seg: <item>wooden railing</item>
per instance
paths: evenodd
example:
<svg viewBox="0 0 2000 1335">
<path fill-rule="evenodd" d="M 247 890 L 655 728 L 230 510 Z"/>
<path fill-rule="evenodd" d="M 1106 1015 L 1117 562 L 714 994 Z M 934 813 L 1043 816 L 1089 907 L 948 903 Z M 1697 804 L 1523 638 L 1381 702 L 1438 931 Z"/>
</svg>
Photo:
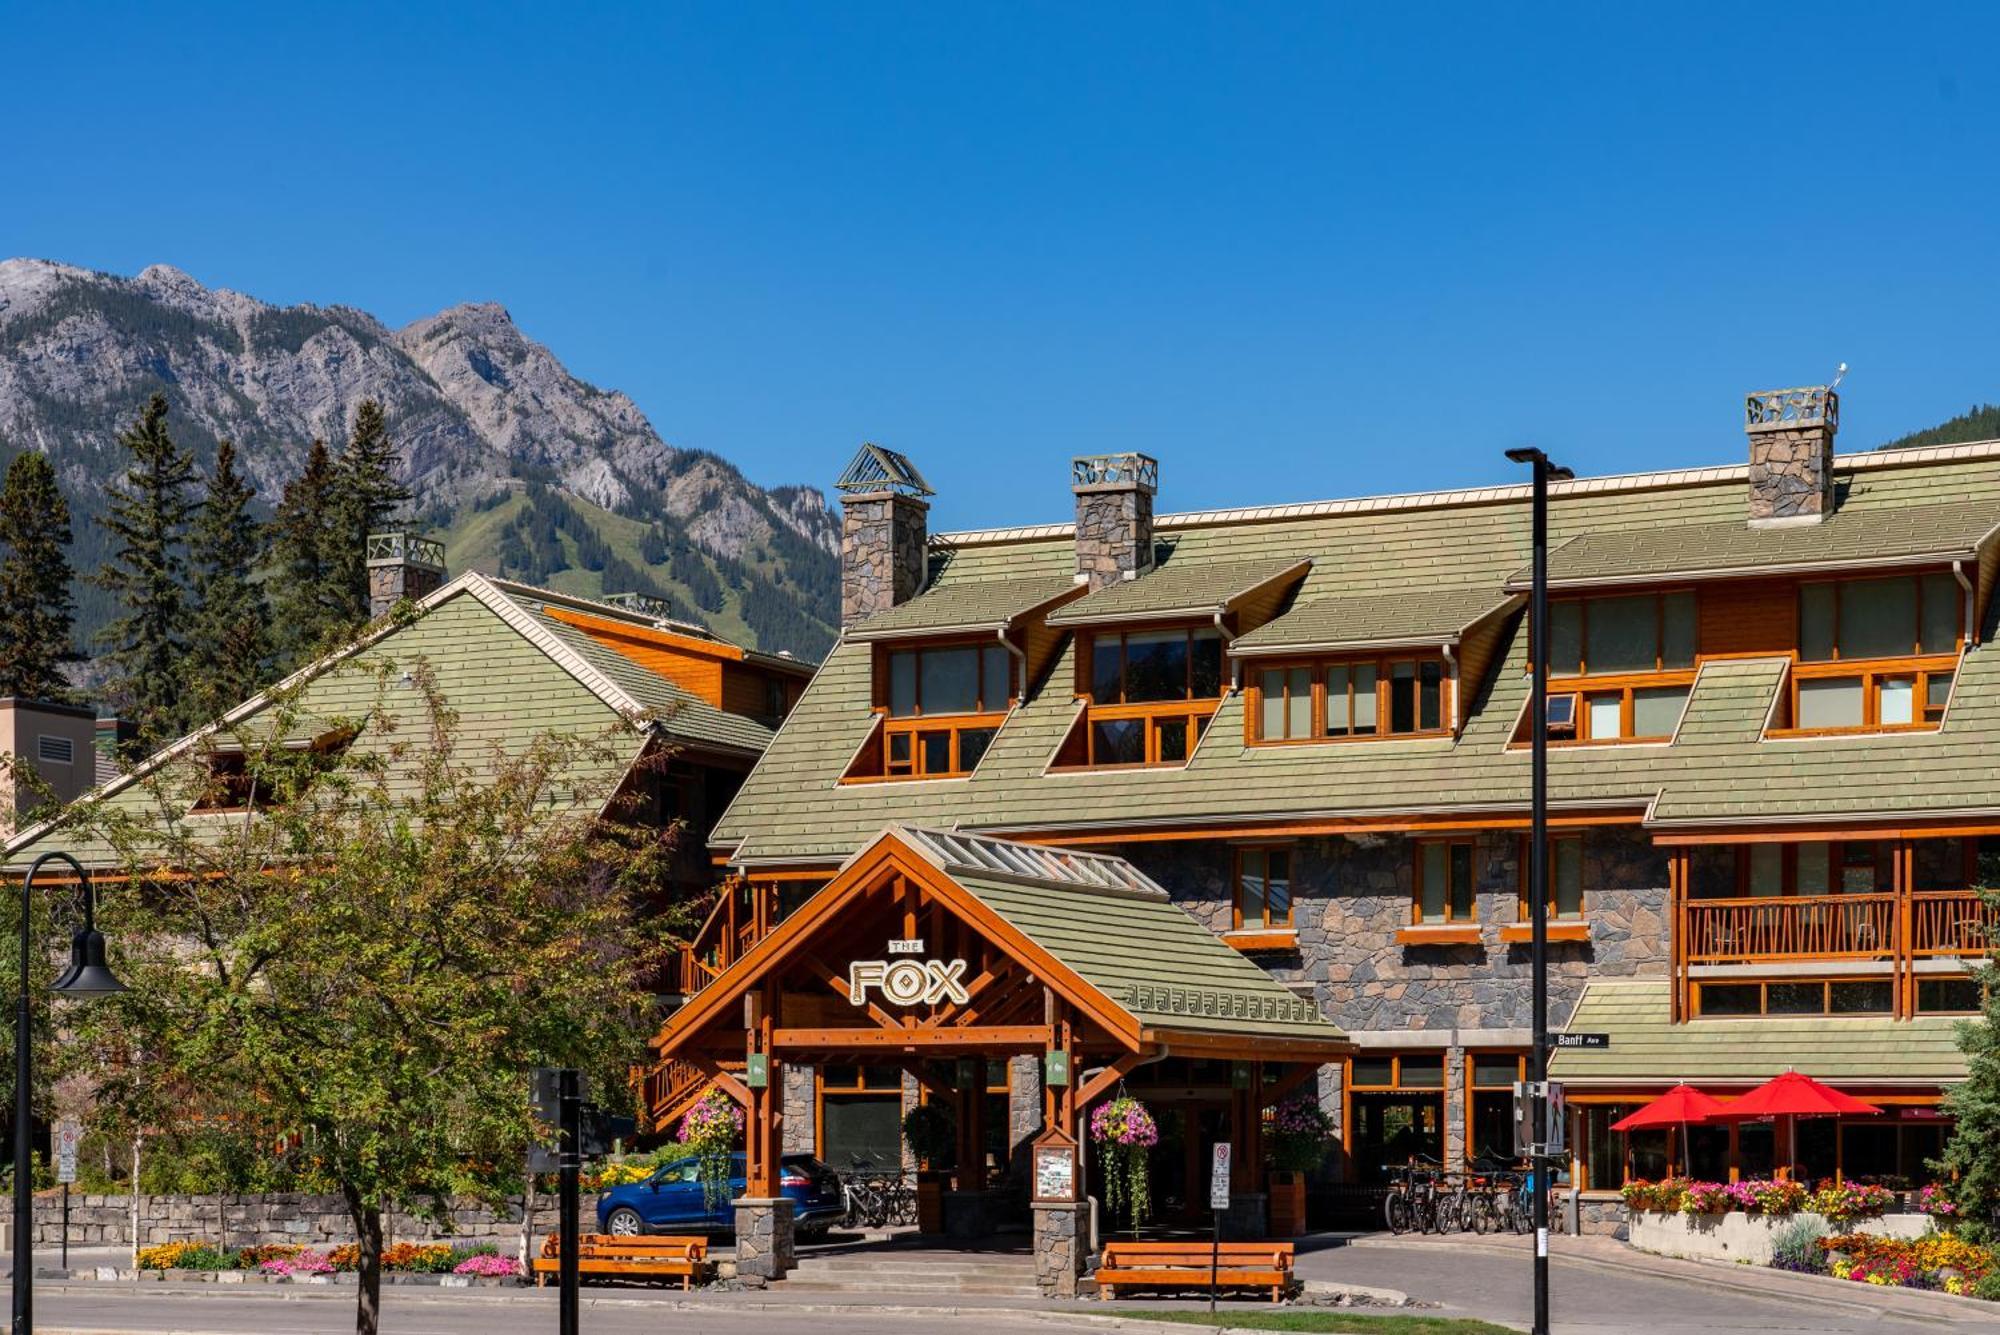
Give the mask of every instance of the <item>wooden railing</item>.
<svg viewBox="0 0 2000 1335">
<path fill-rule="evenodd" d="M 1910 952 L 1913 957 L 1977 956 L 1986 954 L 2000 937 L 2000 908 L 1987 902 L 1974 890 L 1934 892 L 1918 892 L 1911 895 L 1910 932 Z"/>
<path fill-rule="evenodd" d="M 1696 964 L 1728 964 L 1802 960 L 1890 959 L 1899 954 L 1898 899 L 1896 894 L 1855 894 L 1847 895 L 1694 899 L 1685 904 L 1683 921 L 1687 961 Z"/>
<path fill-rule="evenodd" d="M 767 934 L 775 925 L 777 910 L 776 886 L 771 883 L 749 882 L 734 876 L 723 883 L 718 900 L 691 941 L 680 944 L 677 980 L 678 989 L 683 996 L 691 996 L 704 988 Z"/>
</svg>

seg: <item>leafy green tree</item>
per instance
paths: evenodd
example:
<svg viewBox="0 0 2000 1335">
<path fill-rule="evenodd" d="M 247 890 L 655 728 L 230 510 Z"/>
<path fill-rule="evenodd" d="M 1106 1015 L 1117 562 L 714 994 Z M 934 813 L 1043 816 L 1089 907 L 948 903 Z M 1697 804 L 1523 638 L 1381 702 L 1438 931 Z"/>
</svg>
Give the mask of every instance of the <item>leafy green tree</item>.
<svg viewBox="0 0 2000 1335">
<path fill-rule="evenodd" d="M 184 665 L 187 694 L 200 719 L 212 718 L 251 696 L 265 682 L 271 651 L 268 627 L 269 615 L 261 587 L 253 576 L 263 553 L 261 527 L 248 509 L 255 493 L 236 468 L 236 449 L 228 439 L 221 440 L 200 510 L 188 536 L 193 605 Z"/>
<path fill-rule="evenodd" d="M 325 559 L 344 623 L 350 628 L 359 627 L 370 619 L 370 601 L 365 559 L 366 536 L 386 529 L 412 493 L 394 479 L 397 450 L 389 437 L 382 407 L 372 398 L 359 404 L 349 439 L 336 465 L 336 489 L 328 535 L 330 544 Z"/>
<path fill-rule="evenodd" d="M 116 544 L 113 553 L 91 581 L 117 599 L 122 612 L 101 633 L 115 672 L 112 694 L 137 725 L 144 749 L 178 732 L 184 722 L 180 665 L 185 643 L 186 569 L 185 538 L 195 505 L 190 489 L 196 477 L 191 455 L 173 443 L 167 427 L 168 404 L 158 392 L 118 442 L 130 457 L 127 474 L 109 489 L 109 512 L 102 522 Z"/>
<path fill-rule="evenodd" d="M 296 665 L 319 650 L 330 646 L 347 627 L 345 599 L 329 566 L 337 483 L 335 465 L 324 441 L 314 440 L 300 474 L 285 486 L 272 527 L 272 561 L 279 643 L 289 665 Z"/>
<path fill-rule="evenodd" d="M 1934 1165 L 1956 1180 L 1952 1191 L 1963 1216 L 2000 1228 L 2000 943 L 1996 947 L 1978 974 L 1984 997 L 1982 1015 L 1957 1025 L 1958 1044 L 1967 1059 L 1967 1079 L 1946 1092 L 1942 1110 L 1957 1119 L 1941 1159 Z M 1978 881 L 1981 895 L 1989 905 L 2000 906 L 2000 860 L 1982 850 L 1979 859 Z"/>
<path fill-rule="evenodd" d="M 4 485 L 0 485 L 0 695 L 59 701 L 72 697 L 59 665 L 73 656 L 74 609 L 70 585 L 72 574 L 65 551 L 72 538 L 70 514 L 47 456 L 32 449 L 17 456 L 6 470 Z"/>
<path fill-rule="evenodd" d="M 398 1208 L 436 1215 L 458 1194 L 499 1202 L 519 1190 L 532 1124 L 527 1077 L 535 1065 L 576 1065 L 592 1072 L 598 1096 L 615 1100 L 625 1087 L 620 1071 L 642 1056 L 647 1011 L 640 983 L 662 956 L 642 943 L 685 922 L 643 913 L 670 873 L 671 838 L 623 822 L 628 804 L 612 799 L 629 755 L 629 728 L 601 740 L 545 733 L 502 748 L 464 738 L 426 663 L 365 656 L 332 671 L 363 675 L 345 698 L 374 700 L 358 717 L 310 715 L 290 693 L 239 731 L 240 769 L 191 758 L 146 778 L 144 799 L 91 803 L 68 820 L 116 847 L 131 892 L 107 897 L 101 916 L 130 992 L 78 1012 L 85 1042 L 147 1054 L 145 1062 L 106 1075 L 102 1097 L 117 1102 L 130 1080 L 198 1092 L 195 1111 L 301 1145 L 300 1181 L 344 1199 L 360 1246 L 358 1331 L 377 1331 L 384 1213 Z M 190 798 L 205 792 L 259 813 L 259 820 L 217 824 L 189 817 Z"/>
</svg>

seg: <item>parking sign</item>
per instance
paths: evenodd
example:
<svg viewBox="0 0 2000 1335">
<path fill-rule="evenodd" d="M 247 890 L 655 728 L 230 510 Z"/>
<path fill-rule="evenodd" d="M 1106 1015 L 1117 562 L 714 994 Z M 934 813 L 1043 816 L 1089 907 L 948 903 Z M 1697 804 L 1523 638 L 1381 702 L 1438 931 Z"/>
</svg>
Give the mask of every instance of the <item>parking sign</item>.
<svg viewBox="0 0 2000 1335">
<path fill-rule="evenodd" d="M 57 1181 L 64 1184 L 75 1183 L 77 1171 L 77 1156 L 82 1132 L 79 1124 L 73 1120 L 65 1119 L 58 1122 L 56 1129 L 57 1155 Z"/>
</svg>

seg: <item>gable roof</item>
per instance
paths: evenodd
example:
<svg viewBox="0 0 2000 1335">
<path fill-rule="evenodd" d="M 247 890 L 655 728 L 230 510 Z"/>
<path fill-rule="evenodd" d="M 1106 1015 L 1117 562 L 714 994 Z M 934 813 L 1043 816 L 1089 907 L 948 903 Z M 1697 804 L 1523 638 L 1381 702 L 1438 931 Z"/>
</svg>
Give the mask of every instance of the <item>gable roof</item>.
<svg viewBox="0 0 2000 1335">
<path fill-rule="evenodd" d="M 1298 576 L 1312 565 L 1309 557 L 1281 556 L 1215 563 L 1170 558 L 1139 578 L 1110 583 L 1055 611 L 1048 619 L 1050 626 L 1083 626 L 1135 620 L 1209 616 L 1226 611 L 1237 601 L 1277 582 Z"/>
</svg>

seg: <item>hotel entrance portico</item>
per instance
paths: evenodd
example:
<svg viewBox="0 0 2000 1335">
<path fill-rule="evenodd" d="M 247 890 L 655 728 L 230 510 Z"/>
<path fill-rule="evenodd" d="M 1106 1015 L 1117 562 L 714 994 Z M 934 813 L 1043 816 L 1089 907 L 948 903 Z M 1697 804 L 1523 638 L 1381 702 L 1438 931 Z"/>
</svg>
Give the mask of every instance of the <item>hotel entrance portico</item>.
<svg viewBox="0 0 2000 1335">
<path fill-rule="evenodd" d="M 1040 1071 L 1039 1127 L 1031 1149 L 1032 1212 L 1045 1290 L 1072 1293 L 1081 1261 L 1091 1162 L 1081 1150 L 1089 1108 L 1139 1070 L 1174 1058 L 1203 1062 L 1222 1072 L 1214 1116 L 1193 1123 L 1199 1135 L 1223 1128 L 1232 1146 L 1232 1212 L 1245 1232 L 1263 1233 L 1262 1111 L 1352 1049 L 1342 1033 L 1299 998 L 1172 903 L 1164 890 L 1120 858 L 893 825 L 853 856 L 822 889 L 672 1016 L 653 1041 L 653 1073 L 693 1069 L 737 1100 L 746 1112 L 747 1189 L 738 1206 L 739 1272 L 752 1279 L 780 1278 L 791 1265 L 789 1211 L 776 1182 L 787 1117 L 810 1116 L 810 1099 L 787 1098 L 787 1067 L 897 1067 L 913 1079 L 926 1100 L 949 1106 L 957 1142 L 955 1196 L 960 1208 L 977 1209 L 985 1184 L 989 1062 L 1031 1056 Z M 648 1103 L 656 1119 L 671 1116 L 666 1080 L 648 1077 Z"/>
</svg>

